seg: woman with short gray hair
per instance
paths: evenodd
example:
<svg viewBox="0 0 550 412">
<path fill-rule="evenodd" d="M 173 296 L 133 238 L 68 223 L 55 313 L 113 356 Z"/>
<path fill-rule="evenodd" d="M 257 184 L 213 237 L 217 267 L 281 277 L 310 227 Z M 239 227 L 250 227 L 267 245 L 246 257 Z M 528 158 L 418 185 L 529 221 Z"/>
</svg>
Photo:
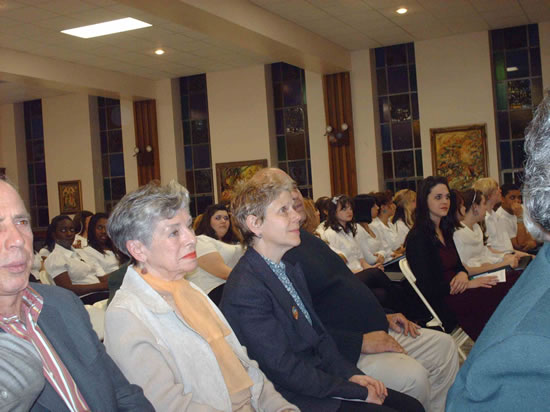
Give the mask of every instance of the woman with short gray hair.
<svg viewBox="0 0 550 412">
<path fill-rule="evenodd" d="M 191 227 L 192 220 L 189 211 L 189 195 L 187 190 L 173 180 L 167 186 L 151 183 L 125 196 L 116 206 L 109 220 L 108 233 L 119 250 L 131 257 L 132 263 L 128 268 L 121 287 L 107 310 L 105 324 L 105 344 L 108 352 L 129 380 L 143 388 L 145 395 L 158 411 L 208 410 L 223 411 L 296 411 L 296 407 L 286 401 L 273 387 L 242 347 L 222 314 L 203 292 L 184 278 L 185 274 L 196 269 L 195 236 Z"/>
</svg>

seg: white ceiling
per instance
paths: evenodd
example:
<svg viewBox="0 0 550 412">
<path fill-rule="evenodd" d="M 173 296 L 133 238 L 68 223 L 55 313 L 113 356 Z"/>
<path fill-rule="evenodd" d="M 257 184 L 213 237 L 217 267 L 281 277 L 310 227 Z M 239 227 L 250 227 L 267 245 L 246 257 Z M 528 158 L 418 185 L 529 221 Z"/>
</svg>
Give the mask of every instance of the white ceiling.
<svg viewBox="0 0 550 412">
<path fill-rule="evenodd" d="M 272 62 L 269 55 L 261 55 L 245 48 L 201 33 L 135 8 L 130 7 L 115 0 L 0 0 L 0 48 L 10 49 L 31 54 L 139 76 L 150 79 L 172 78 L 206 72 L 225 70 L 256 64 Z M 293 23 L 349 50 L 364 49 L 446 36 L 461 33 L 488 30 L 550 20 L 550 0 L 249 0 L 248 6 L 255 5 Z M 61 30 L 129 16 L 151 23 L 153 27 L 91 39 L 81 39 L 62 34 Z M 14 93 L 15 86 L 4 83 L 0 89 L 0 103 L 14 101 L 10 94 Z M 395 11 L 400 6 L 408 7 L 409 13 L 399 16 Z M 152 51 L 161 46 L 167 53 L 157 57 Z M 32 89 L 15 92 L 26 97 L 32 96 Z M 243 0 L 216 0 L 224 3 Z"/>
</svg>

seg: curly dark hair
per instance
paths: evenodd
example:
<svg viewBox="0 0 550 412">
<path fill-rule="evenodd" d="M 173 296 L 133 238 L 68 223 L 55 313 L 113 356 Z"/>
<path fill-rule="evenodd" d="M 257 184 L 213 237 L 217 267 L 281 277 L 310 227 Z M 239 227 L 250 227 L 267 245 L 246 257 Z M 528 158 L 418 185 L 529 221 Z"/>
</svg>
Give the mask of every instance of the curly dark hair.
<svg viewBox="0 0 550 412">
<path fill-rule="evenodd" d="M 203 214 L 200 222 L 196 230 L 196 235 L 205 235 L 217 240 L 223 241 L 223 242 L 231 244 L 238 243 L 239 239 L 235 232 L 231 216 L 229 220 L 229 227 L 227 233 L 219 240 L 214 230 L 210 224 L 210 220 L 215 213 L 219 211 L 225 211 L 230 215 L 228 208 L 226 203 L 219 203 L 217 204 L 211 205 L 207 208 Z"/>
<path fill-rule="evenodd" d="M 325 222 L 325 228 L 331 228 L 338 233 L 341 229 L 342 230 L 347 233 L 352 233 L 353 236 L 355 236 L 357 232 L 356 222 L 354 218 L 349 222 L 347 222 L 345 227 L 340 224 L 337 219 L 336 215 L 338 204 L 342 209 L 349 205 L 353 210 L 354 206 L 353 201 L 349 196 L 345 195 L 340 195 L 332 198 L 328 204 L 328 213 L 327 218 Z"/>
</svg>

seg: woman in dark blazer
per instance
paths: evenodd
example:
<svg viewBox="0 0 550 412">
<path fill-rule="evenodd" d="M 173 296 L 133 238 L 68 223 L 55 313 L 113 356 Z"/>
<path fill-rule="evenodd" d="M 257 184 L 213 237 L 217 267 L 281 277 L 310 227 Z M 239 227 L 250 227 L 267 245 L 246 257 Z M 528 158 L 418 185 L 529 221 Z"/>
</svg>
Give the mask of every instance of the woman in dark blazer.
<svg viewBox="0 0 550 412">
<path fill-rule="evenodd" d="M 305 411 L 360 411 L 423 410 L 421 404 L 411 397 L 386 389 L 381 382 L 365 375 L 342 356 L 315 313 L 300 266 L 281 261 L 285 252 L 300 243 L 299 214 L 294 210 L 291 192 L 293 185 L 285 174 L 273 169 L 264 169 L 237 190 L 232 203 L 232 210 L 248 247 L 247 251 L 233 270 L 226 285 L 221 303 L 221 308 L 241 342 L 247 347 L 248 352 L 285 398 Z"/>
</svg>

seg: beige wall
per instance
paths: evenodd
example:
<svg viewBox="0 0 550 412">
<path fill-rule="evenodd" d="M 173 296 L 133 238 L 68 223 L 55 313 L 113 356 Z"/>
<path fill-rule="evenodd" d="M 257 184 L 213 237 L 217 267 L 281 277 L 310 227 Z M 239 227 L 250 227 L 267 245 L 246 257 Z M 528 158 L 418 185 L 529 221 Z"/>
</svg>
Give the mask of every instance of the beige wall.
<svg viewBox="0 0 550 412">
<path fill-rule="evenodd" d="M 28 209 L 29 207 L 28 178 L 27 167 L 25 130 L 24 129 L 24 118 L 23 103 L 11 104 L 0 105 L 0 167 L 6 167 L 6 175 L 17 188 Z"/>
<path fill-rule="evenodd" d="M 490 58 L 489 40 L 487 31 L 437 39 L 415 42 L 416 68 L 417 75 L 424 176 L 433 175 L 430 142 L 430 128 L 435 128 L 485 123 L 487 126 L 489 175 L 498 180 L 498 168 Z"/>
<path fill-rule="evenodd" d="M 42 103 L 44 134 L 49 214 L 51 218 L 59 214 L 58 181 L 81 180 L 83 208 L 93 212 L 103 210 L 103 195 L 102 182 L 97 180 L 97 176 L 94 177 L 94 157 L 91 150 L 98 150 L 97 144 L 92 145 L 91 133 L 92 129 L 97 130 L 93 123 L 95 119 L 90 117 L 91 108 L 89 98 L 86 94 L 71 94 L 60 96 L 43 98 Z M 96 165 L 96 169 L 101 173 L 101 167 Z"/>
<path fill-rule="evenodd" d="M 550 89 L 550 22 L 544 22 L 539 24 L 539 38 L 540 42 L 541 62 L 542 67 L 543 87 L 545 89 Z"/>
<path fill-rule="evenodd" d="M 273 165 L 276 160 L 276 153 L 272 152 L 271 147 L 274 136 L 270 136 L 268 97 L 266 85 L 266 77 L 264 65 L 256 65 L 247 68 L 221 72 L 207 73 L 208 104 L 212 162 L 212 166 L 214 177 L 214 191 L 216 192 L 215 164 L 219 163 L 250 160 L 268 159 L 268 165 Z"/>
<path fill-rule="evenodd" d="M 136 146 L 135 133 L 135 128 L 133 104 L 132 98 L 122 97 L 120 99 L 121 123 L 124 157 L 125 179 L 126 191 L 129 192 L 138 188 L 138 179 L 137 158 L 134 151 Z"/>
</svg>

